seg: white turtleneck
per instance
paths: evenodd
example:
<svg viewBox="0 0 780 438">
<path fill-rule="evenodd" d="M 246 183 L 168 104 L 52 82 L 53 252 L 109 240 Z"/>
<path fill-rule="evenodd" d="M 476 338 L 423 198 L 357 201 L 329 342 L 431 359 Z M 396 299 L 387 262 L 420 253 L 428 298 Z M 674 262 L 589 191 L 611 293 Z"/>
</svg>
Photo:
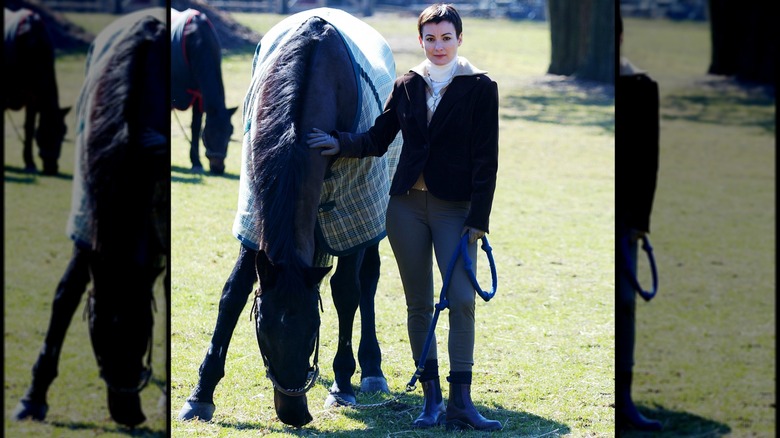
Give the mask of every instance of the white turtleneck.
<svg viewBox="0 0 780 438">
<path fill-rule="evenodd" d="M 438 82 L 445 81 L 451 77 L 454 71 L 454 67 L 458 60 L 458 57 L 456 56 L 448 63 L 444 65 L 437 65 L 431 62 L 430 60 L 426 60 L 426 69 L 433 80 Z"/>
</svg>

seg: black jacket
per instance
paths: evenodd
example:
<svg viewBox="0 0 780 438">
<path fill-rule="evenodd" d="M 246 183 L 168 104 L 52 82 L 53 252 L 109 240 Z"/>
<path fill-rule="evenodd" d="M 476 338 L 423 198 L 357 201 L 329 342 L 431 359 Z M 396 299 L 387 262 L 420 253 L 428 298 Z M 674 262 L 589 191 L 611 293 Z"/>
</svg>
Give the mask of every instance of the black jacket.
<svg viewBox="0 0 780 438">
<path fill-rule="evenodd" d="M 368 131 L 362 134 L 338 133 L 342 157 L 382 156 L 401 129 L 403 144 L 397 169 L 390 188 L 390 195 L 406 194 L 423 172 L 427 189 L 436 197 L 448 201 L 470 201 L 472 205 L 464 224 L 487 232 L 495 188 L 498 163 L 498 97 L 497 84 L 484 74 L 455 77 L 447 89 L 429 125 L 427 121 L 427 111 L 424 79 L 416 73 L 410 72 L 397 79 L 383 111 Z"/>
<path fill-rule="evenodd" d="M 645 74 L 636 74 L 625 76 L 619 76 L 616 85 L 615 151 L 616 167 L 616 218 L 618 230 L 635 229 L 650 232 L 650 218 L 657 181 L 659 154 L 659 95 L 657 83 Z"/>
</svg>

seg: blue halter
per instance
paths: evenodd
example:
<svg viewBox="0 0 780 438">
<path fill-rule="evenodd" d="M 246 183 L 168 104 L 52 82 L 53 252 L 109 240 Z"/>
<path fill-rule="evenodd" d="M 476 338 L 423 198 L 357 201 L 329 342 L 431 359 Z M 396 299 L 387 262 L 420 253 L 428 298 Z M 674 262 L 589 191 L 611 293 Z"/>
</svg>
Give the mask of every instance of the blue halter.
<svg viewBox="0 0 780 438">
<path fill-rule="evenodd" d="M 624 270 L 632 287 L 644 300 L 649 302 L 657 294 L 658 288 L 658 277 L 656 263 L 651 244 L 648 237 L 645 234 L 642 238 L 642 249 L 646 252 L 650 266 L 652 275 L 652 290 L 647 291 L 642 288 L 635 274 L 631 270 L 628 262 L 629 244 L 629 236 L 621 240 L 622 251 L 624 259 Z"/>
<path fill-rule="evenodd" d="M 410 392 L 415 390 L 415 384 L 421 375 L 424 369 L 424 363 L 430 349 L 439 315 L 442 310 L 448 308 L 449 304 L 447 297 L 447 293 L 454 268 L 459 257 L 463 256 L 464 267 L 472 285 L 477 294 L 486 302 L 495 296 L 497 289 L 497 273 L 491 247 L 486 236 L 481 237 L 482 243 L 481 247 L 485 252 L 489 262 L 492 280 L 492 289 L 488 292 L 482 290 L 476 278 L 476 274 L 473 268 L 473 262 L 468 254 L 469 236 L 467 232 L 461 239 L 448 265 L 443 282 L 439 303 L 435 304 L 435 310 L 421 356 L 420 360 L 415 372 L 406 387 L 406 391 Z"/>
</svg>

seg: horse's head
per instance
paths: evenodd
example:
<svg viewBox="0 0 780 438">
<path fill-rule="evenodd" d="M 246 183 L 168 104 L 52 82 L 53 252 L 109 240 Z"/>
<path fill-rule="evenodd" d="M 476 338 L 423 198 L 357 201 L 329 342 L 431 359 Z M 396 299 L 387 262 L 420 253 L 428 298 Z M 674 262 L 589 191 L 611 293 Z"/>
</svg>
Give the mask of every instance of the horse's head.
<svg viewBox="0 0 780 438">
<path fill-rule="evenodd" d="M 233 127 L 231 123 L 231 118 L 237 109 L 236 107 L 207 114 L 205 127 L 203 132 L 202 137 L 206 151 L 206 155 L 210 163 L 210 171 L 214 174 L 220 175 L 224 173 L 225 167 L 224 160 L 227 155 L 227 151 L 230 138 L 233 132 Z"/>
<path fill-rule="evenodd" d="M 260 251 L 255 262 L 260 283 L 260 292 L 256 298 L 256 334 L 269 379 L 274 383 L 274 406 L 281 422 L 297 427 L 303 426 L 311 421 L 312 417 L 308 410 L 306 393 L 315 383 L 318 372 L 318 349 L 320 321 L 318 284 L 331 268 L 291 266 L 283 263 L 272 264 L 264 252 Z M 314 357 L 311 365 L 309 360 L 313 353 Z"/>
<path fill-rule="evenodd" d="M 56 151 L 60 151 L 67 131 L 67 127 L 65 121 L 65 117 L 71 108 L 68 107 L 64 108 L 55 108 L 50 110 L 42 111 L 40 117 L 40 123 L 35 135 L 37 143 L 42 150 Z M 56 174 L 58 170 L 57 167 L 57 157 L 44 160 L 44 173 L 49 174 Z"/>
</svg>

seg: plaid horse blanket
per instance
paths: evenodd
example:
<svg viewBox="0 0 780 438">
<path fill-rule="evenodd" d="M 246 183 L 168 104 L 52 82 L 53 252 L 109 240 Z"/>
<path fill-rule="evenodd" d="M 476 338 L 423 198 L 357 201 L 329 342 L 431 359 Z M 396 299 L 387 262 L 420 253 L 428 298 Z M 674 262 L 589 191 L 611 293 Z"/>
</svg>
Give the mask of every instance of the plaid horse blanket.
<svg viewBox="0 0 780 438">
<path fill-rule="evenodd" d="M 385 226 L 386 210 L 389 199 L 389 189 L 401 149 L 401 137 L 399 134 L 384 156 L 360 159 L 340 158 L 334 161 L 324 181 L 318 212 L 317 238 L 327 252 L 336 256 L 346 255 L 380 241 L 386 235 Z M 341 10 L 326 8 L 318 8 L 292 15 L 275 26 L 264 35 L 256 50 L 253 62 L 251 90 L 255 89 L 256 82 L 261 81 L 268 66 L 272 65 L 278 51 L 295 30 L 310 17 L 320 17 L 335 27 L 349 49 L 357 82 L 360 109 L 353 126 L 353 132 L 366 132 L 381 112 L 395 80 L 395 64 L 390 47 L 380 34 L 364 22 Z M 244 132 L 238 206 L 232 233 L 244 245 L 255 250 L 259 249 L 253 196 L 248 179 L 250 133 L 255 122 L 252 112 L 254 97 L 250 91 L 244 101 Z"/>
<path fill-rule="evenodd" d="M 75 244 L 83 248 L 91 248 L 93 231 L 90 226 L 88 203 L 88 191 L 84 177 L 86 173 L 86 153 L 87 135 L 89 131 L 90 115 L 98 97 L 95 91 L 100 78 L 104 73 L 113 53 L 113 49 L 119 42 L 124 40 L 134 24 L 146 16 L 151 16 L 163 22 L 167 22 L 166 12 L 165 8 L 148 8 L 126 15 L 112 23 L 102 31 L 98 35 L 90 46 L 86 62 L 86 76 L 79 95 L 76 108 L 76 131 L 74 167 L 71 206 L 71 210 L 66 227 L 66 234 L 73 240 Z M 141 141 L 145 144 L 153 145 L 169 141 L 162 134 L 153 132 L 145 132 Z"/>
</svg>

